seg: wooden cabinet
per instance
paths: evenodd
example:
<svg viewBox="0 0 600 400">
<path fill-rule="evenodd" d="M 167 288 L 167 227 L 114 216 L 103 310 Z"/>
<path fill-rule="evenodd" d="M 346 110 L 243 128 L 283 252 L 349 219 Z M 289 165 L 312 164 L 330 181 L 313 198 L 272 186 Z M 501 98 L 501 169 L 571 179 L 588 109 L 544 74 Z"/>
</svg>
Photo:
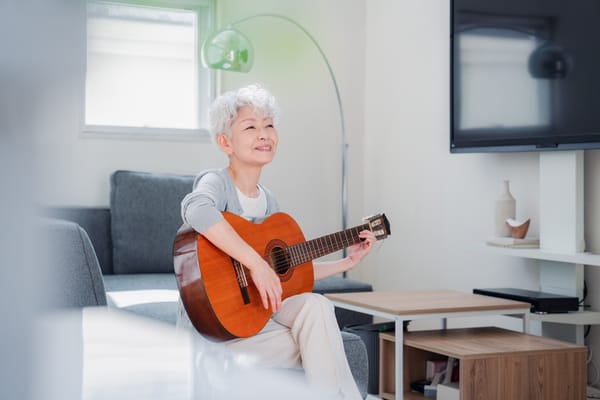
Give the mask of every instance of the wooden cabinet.
<svg viewBox="0 0 600 400">
<path fill-rule="evenodd" d="M 424 399 L 421 394 L 410 392 L 410 382 L 425 378 L 425 365 L 427 360 L 443 356 L 459 359 L 459 384 L 461 400 L 481 399 L 490 400 L 584 400 L 586 396 L 586 361 L 587 351 L 585 347 L 557 340 L 496 328 L 489 327 L 432 331 L 409 332 L 404 335 L 403 367 L 404 371 L 404 399 Z M 393 399 L 395 395 L 394 384 L 394 356 L 395 336 L 389 333 L 380 333 L 380 396 L 384 399 Z"/>
</svg>

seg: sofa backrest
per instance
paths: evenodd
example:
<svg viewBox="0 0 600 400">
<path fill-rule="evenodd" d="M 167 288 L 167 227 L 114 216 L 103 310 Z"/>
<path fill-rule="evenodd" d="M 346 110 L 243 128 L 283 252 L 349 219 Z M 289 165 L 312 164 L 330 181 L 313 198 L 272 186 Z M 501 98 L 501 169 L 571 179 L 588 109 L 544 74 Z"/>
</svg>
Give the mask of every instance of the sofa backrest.
<svg viewBox="0 0 600 400">
<path fill-rule="evenodd" d="M 192 190 L 194 176 L 140 172 L 119 170 L 113 173 L 110 180 L 111 188 L 110 202 L 113 255 L 113 272 L 117 274 L 138 273 L 173 273 L 173 244 L 177 230 L 181 226 L 180 203 L 183 197 Z"/>
</svg>

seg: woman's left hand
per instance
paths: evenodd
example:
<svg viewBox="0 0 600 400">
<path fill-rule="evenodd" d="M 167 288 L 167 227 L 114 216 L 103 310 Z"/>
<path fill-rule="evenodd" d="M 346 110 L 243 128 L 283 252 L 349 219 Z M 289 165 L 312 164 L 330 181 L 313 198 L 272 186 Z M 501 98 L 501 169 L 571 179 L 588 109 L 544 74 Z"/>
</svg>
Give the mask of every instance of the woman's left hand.
<svg viewBox="0 0 600 400">
<path fill-rule="evenodd" d="M 375 236 L 372 232 L 368 230 L 364 230 L 359 233 L 360 242 L 348 248 L 348 256 L 352 262 L 353 266 L 357 264 L 360 260 L 370 252 L 376 240 L 377 240 Z"/>
</svg>

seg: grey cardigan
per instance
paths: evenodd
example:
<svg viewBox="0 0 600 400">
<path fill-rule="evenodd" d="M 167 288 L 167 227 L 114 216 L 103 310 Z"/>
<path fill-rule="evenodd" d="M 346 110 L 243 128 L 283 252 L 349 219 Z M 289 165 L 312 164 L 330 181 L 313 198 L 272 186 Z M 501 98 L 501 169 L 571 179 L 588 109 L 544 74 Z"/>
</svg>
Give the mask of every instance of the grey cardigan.
<svg viewBox="0 0 600 400">
<path fill-rule="evenodd" d="M 181 214 L 183 222 L 191 227 L 197 232 L 202 233 L 211 226 L 223 220 L 222 211 L 230 212 L 237 215 L 241 215 L 243 211 L 238 197 L 235 185 L 226 168 L 205 170 L 198 174 L 194 181 L 192 192 L 186 195 L 181 203 Z M 279 211 L 279 206 L 273 194 L 261 184 L 261 189 L 265 192 L 267 200 L 267 216 Z"/>
</svg>

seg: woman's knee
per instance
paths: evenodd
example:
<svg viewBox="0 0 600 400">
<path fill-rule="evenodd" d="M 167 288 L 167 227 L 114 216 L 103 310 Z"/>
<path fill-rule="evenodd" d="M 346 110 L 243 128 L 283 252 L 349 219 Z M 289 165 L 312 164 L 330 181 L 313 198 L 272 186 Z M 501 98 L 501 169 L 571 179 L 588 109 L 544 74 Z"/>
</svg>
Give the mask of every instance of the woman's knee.
<svg viewBox="0 0 600 400">
<path fill-rule="evenodd" d="M 297 295 L 301 297 L 305 307 L 310 308 L 314 312 L 318 312 L 318 310 L 325 313 L 334 313 L 334 307 L 332 303 L 328 299 L 322 295 L 315 293 L 310 292 Z"/>
</svg>

